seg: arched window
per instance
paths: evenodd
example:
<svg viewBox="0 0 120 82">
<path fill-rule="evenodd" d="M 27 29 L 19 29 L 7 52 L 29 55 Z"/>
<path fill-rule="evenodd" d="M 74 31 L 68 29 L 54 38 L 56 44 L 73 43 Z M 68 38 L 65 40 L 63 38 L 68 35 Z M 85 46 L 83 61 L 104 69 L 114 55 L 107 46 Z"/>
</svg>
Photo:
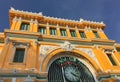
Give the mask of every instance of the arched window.
<svg viewBox="0 0 120 82">
<path fill-rule="evenodd" d="M 72 57 L 61 57 L 57 59 L 50 65 L 48 73 L 48 82 L 95 82 L 94 78 L 92 74 L 88 68 L 81 62 L 76 58 Z"/>
</svg>

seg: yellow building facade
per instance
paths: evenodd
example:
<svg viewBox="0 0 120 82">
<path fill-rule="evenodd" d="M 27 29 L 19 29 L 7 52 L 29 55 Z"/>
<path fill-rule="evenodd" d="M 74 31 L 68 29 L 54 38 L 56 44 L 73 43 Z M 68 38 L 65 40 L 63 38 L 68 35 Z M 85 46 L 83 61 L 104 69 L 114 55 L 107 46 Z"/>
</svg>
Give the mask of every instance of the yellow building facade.
<svg viewBox="0 0 120 82">
<path fill-rule="evenodd" d="M 0 82 L 116 82 L 120 81 L 120 44 L 115 43 L 115 41 L 108 38 L 104 32 L 105 24 L 102 22 L 94 22 L 81 19 L 78 21 L 58 18 L 43 16 L 42 13 L 35 13 L 17 10 L 13 9 L 12 7 L 9 11 L 10 29 L 5 29 L 4 32 L 0 33 Z"/>
</svg>

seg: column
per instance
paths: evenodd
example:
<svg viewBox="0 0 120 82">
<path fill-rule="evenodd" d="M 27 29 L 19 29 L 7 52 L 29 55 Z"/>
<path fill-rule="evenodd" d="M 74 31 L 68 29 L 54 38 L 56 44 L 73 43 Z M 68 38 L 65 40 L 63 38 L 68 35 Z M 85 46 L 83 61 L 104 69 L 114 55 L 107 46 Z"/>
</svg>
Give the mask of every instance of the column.
<svg viewBox="0 0 120 82">
<path fill-rule="evenodd" d="M 100 38 L 105 39 L 109 39 L 107 37 L 101 28 L 99 30 L 98 28 L 98 33 L 100 37 Z"/>
<path fill-rule="evenodd" d="M 77 27 L 75 27 L 75 30 L 77 38 L 81 38 L 80 37 L 79 31 Z"/>
<path fill-rule="evenodd" d="M 15 27 L 15 30 L 20 30 L 20 27 L 22 22 L 22 18 L 20 16 Z"/>
<path fill-rule="evenodd" d="M 48 22 L 46 27 L 47 35 L 50 35 L 49 23 Z"/>
<path fill-rule="evenodd" d="M 68 37 L 71 37 L 70 31 L 68 26 L 66 26 L 67 29 L 66 30 Z"/>
<path fill-rule="evenodd" d="M 60 31 L 59 25 L 57 23 L 57 35 L 60 36 L 61 36 Z"/>
<path fill-rule="evenodd" d="M 32 32 L 33 30 L 33 24 L 34 26 L 33 21 L 33 19 L 31 19 L 30 24 L 30 30 L 28 31 Z"/>
<path fill-rule="evenodd" d="M 15 28 L 17 21 L 17 17 L 15 16 L 12 21 L 11 28 L 11 30 L 15 30 Z"/>
<path fill-rule="evenodd" d="M 38 32 L 38 23 L 37 19 L 35 19 L 34 24 L 32 27 L 33 28 L 33 32 Z"/>
<path fill-rule="evenodd" d="M 92 38 L 96 38 L 93 33 L 90 27 L 85 27 L 85 31 L 86 37 L 92 39 Z"/>
</svg>

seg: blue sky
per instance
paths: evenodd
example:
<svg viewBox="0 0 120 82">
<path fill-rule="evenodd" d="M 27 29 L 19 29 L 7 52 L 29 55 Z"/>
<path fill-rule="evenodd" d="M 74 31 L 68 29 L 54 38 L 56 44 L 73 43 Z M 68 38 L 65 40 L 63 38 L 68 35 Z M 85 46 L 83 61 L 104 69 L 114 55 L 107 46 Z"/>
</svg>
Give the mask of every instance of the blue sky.
<svg viewBox="0 0 120 82">
<path fill-rule="evenodd" d="M 8 12 L 10 8 L 10 7 L 14 7 L 15 9 L 27 11 L 34 12 L 41 12 L 46 16 L 57 17 L 62 18 L 76 20 L 80 20 L 78 19 L 82 18 L 86 20 L 102 22 L 103 20 L 106 25 L 105 32 L 109 39 L 116 40 L 117 43 L 120 43 L 120 9 L 120 0 L 0 0 L 0 30 L 1 32 L 5 30 L 3 29 L 8 29 L 9 27 L 9 16 Z"/>
</svg>

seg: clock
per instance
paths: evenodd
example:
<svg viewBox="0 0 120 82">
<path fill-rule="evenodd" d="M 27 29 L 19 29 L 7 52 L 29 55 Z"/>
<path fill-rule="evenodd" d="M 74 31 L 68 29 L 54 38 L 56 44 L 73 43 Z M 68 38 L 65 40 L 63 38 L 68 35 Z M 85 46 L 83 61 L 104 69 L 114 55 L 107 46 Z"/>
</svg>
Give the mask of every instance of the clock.
<svg viewBox="0 0 120 82">
<path fill-rule="evenodd" d="M 80 79 L 80 72 L 77 67 L 76 67 L 73 65 L 68 65 L 64 67 L 64 75 L 67 80 L 71 82 L 81 82 Z"/>
</svg>

